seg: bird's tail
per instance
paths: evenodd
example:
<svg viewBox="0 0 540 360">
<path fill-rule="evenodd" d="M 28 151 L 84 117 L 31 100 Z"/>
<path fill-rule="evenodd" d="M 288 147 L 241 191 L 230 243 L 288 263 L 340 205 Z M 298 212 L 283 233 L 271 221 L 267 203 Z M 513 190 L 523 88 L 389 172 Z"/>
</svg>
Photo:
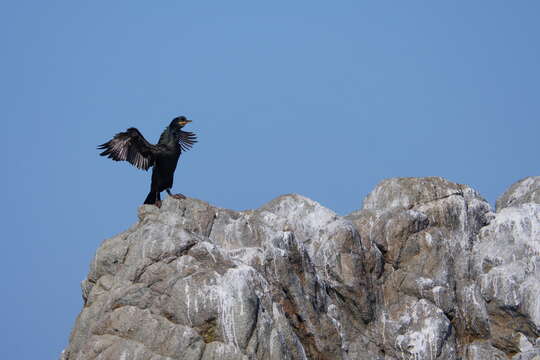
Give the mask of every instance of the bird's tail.
<svg viewBox="0 0 540 360">
<path fill-rule="evenodd" d="M 150 191 L 146 198 L 144 202 L 144 204 L 148 204 L 152 205 L 156 203 L 158 193 L 154 192 L 155 191 Z"/>
</svg>

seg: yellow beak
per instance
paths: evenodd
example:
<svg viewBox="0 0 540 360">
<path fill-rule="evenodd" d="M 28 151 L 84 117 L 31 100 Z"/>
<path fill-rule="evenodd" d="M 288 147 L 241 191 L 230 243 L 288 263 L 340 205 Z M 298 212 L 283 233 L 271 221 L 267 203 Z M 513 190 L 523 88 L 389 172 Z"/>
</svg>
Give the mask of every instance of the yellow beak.
<svg viewBox="0 0 540 360">
<path fill-rule="evenodd" d="M 177 123 L 183 126 L 187 124 L 188 123 L 193 122 L 190 120 L 182 120 L 184 121 L 180 121 Z"/>
</svg>

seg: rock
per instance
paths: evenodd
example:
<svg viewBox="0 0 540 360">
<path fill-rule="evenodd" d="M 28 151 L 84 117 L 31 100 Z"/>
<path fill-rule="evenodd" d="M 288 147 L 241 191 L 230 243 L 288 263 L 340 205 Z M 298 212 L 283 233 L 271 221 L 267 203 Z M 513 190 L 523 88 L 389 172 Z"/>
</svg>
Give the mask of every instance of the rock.
<svg viewBox="0 0 540 360">
<path fill-rule="evenodd" d="M 489 342 L 477 341 L 471 343 L 466 346 L 465 355 L 465 360 L 484 360 L 488 359 L 493 360 L 505 360 L 508 358 L 505 353 L 492 346 Z"/>
<path fill-rule="evenodd" d="M 498 348 L 509 348 L 516 352 L 521 351 L 521 334 L 533 342 L 540 334 L 540 204 L 529 203 L 513 207 L 503 208 L 492 222 L 481 230 L 478 241 L 473 250 L 473 262 L 476 275 L 476 283 L 485 301 L 491 324 L 492 341 Z M 507 323 L 513 323 L 510 328 Z"/>
<path fill-rule="evenodd" d="M 514 206 L 518 206 L 522 204 L 531 203 L 540 204 L 540 176 L 533 176 L 522 179 L 514 184 L 496 201 L 496 209 L 499 211 L 507 207 Z"/>
<path fill-rule="evenodd" d="M 280 196 L 258 209 L 241 212 L 218 208 L 197 199 L 176 200 L 167 197 L 161 209 L 144 205 L 139 208 L 139 221 L 127 231 L 103 242 L 97 252 L 82 286 L 84 305 L 72 332 L 69 345 L 61 356 L 61 360 L 112 359 L 201 359 L 205 360 L 298 359 L 506 359 L 534 359 L 538 355 L 540 340 L 540 291 L 538 267 L 540 260 L 540 204 L 526 202 L 536 190 L 534 181 L 522 181 L 507 192 L 521 195 L 510 195 L 496 215 L 474 189 L 438 177 L 388 179 L 380 183 L 366 198 L 362 209 L 342 217 L 311 200 L 296 194 Z"/>
</svg>

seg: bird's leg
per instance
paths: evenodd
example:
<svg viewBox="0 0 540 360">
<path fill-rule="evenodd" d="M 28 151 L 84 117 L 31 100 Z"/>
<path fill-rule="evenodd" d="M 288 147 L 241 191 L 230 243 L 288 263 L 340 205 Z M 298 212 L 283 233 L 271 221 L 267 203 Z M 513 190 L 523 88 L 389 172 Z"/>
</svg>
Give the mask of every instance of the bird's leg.
<svg viewBox="0 0 540 360">
<path fill-rule="evenodd" d="M 155 206 L 158 206 L 156 207 L 161 208 L 162 204 L 162 202 L 160 196 L 160 192 L 158 192 L 160 191 L 156 192 L 156 197 Z"/>
<path fill-rule="evenodd" d="M 167 190 L 166 188 L 166 193 L 167 191 L 168 195 L 174 198 L 179 200 L 187 198 L 184 195 L 179 193 L 180 194 L 172 194 L 170 190 L 170 188 L 168 188 Z"/>
</svg>

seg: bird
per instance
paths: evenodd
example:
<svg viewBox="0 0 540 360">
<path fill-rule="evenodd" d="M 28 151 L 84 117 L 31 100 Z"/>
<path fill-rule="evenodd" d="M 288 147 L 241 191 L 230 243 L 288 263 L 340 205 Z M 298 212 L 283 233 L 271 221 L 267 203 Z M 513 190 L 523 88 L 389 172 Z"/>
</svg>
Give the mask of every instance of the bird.
<svg viewBox="0 0 540 360">
<path fill-rule="evenodd" d="M 162 205 L 160 194 L 164 190 L 172 197 L 178 199 L 185 199 L 184 194 L 171 194 L 173 183 L 174 174 L 181 153 L 190 149 L 198 141 L 195 133 L 181 130 L 185 125 L 192 122 L 184 116 L 179 116 L 174 118 L 162 133 L 157 144 L 152 144 L 148 142 L 137 128 L 132 127 L 123 132 L 118 133 L 110 140 L 98 146 L 97 149 L 103 150 L 99 155 L 108 157 L 115 161 L 127 161 L 135 167 L 146 171 L 153 166 L 150 190 L 143 204 L 156 205 L 159 209 Z"/>
</svg>

